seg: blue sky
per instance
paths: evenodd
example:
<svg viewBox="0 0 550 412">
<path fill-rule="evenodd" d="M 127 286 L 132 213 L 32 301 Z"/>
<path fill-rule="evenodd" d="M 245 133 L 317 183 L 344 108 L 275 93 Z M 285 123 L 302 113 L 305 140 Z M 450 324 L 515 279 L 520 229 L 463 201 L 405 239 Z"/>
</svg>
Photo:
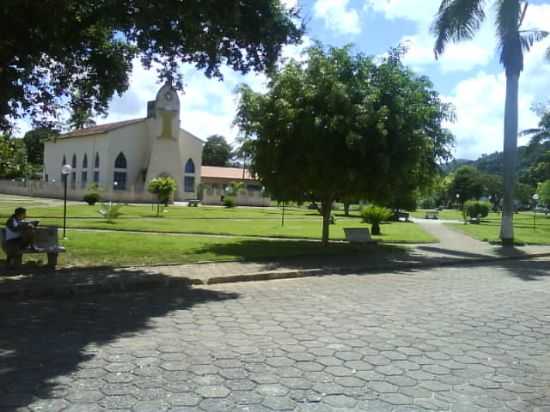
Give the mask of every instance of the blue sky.
<svg viewBox="0 0 550 412">
<path fill-rule="evenodd" d="M 401 42 L 406 43 L 410 49 L 404 61 L 416 72 L 429 76 L 444 99 L 456 105 L 457 122 L 449 126 L 456 137 L 455 157 L 475 159 L 483 153 L 490 153 L 501 149 L 505 79 L 502 69 L 499 65 L 491 13 L 474 41 L 450 46 L 442 58 L 436 61 L 432 51 L 434 38 L 428 30 L 441 0 L 281 0 L 288 6 L 298 6 L 307 25 L 307 31 L 302 46 L 285 47 L 284 57 L 298 57 L 302 49 L 316 39 L 328 45 L 354 44 L 355 49 L 369 55 L 379 55 Z M 256 74 L 239 75 L 224 67 L 224 81 L 209 79 L 189 66 L 181 66 L 187 88 L 180 97 L 182 101 L 181 126 L 203 139 L 214 133 L 225 135 L 232 143 L 239 132 L 231 126 L 236 106 L 235 86 L 244 81 L 258 91 L 265 90 L 265 76 Z M 550 38 L 534 47 L 526 56 L 525 67 L 520 83 L 520 128 L 534 127 L 538 118 L 530 109 L 533 104 L 549 98 L 550 82 L 550 63 L 544 63 L 544 49 L 550 46 Z M 148 72 L 136 61 L 129 89 L 123 96 L 114 98 L 107 118 L 96 119 L 101 123 L 145 116 L 146 101 L 154 99 L 159 86 L 154 69 Z M 524 27 L 550 30 L 550 1 L 531 0 Z"/>
</svg>

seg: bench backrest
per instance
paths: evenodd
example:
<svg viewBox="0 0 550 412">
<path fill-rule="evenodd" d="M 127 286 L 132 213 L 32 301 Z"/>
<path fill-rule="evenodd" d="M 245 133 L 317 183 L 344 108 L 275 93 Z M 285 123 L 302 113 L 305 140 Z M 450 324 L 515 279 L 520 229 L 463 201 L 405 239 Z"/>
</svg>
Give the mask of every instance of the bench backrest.
<svg viewBox="0 0 550 412">
<path fill-rule="evenodd" d="M 42 248 L 49 248 L 58 246 L 58 227 L 39 227 L 34 229 L 35 239 L 35 245 Z M 4 244 L 6 237 L 6 229 L 1 227 L 0 232 L 0 243 Z"/>
<path fill-rule="evenodd" d="M 370 232 L 368 228 L 344 228 L 345 235 L 347 240 L 351 242 L 368 242 L 373 240 L 370 234 Z"/>
</svg>

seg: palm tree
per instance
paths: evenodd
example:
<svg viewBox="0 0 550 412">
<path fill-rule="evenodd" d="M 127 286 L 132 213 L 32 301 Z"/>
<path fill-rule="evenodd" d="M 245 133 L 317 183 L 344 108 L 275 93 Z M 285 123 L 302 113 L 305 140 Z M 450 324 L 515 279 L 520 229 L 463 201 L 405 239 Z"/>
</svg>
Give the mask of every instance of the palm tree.
<svg viewBox="0 0 550 412">
<path fill-rule="evenodd" d="M 536 30 L 522 30 L 521 27 L 525 17 L 529 1 L 523 0 L 495 0 L 497 37 L 499 42 L 500 60 L 505 69 L 506 79 L 506 95 L 504 125 L 504 185 L 503 208 L 500 237 L 504 245 L 513 243 L 513 197 L 516 168 L 518 128 L 518 97 L 519 79 L 523 66 L 523 53 L 531 48 L 533 44 L 547 36 L 548 32 Z M 486 16 L 485 11 L 489 2 L 485 0 L 442 0 L 432 30 L 437 37 L 434 50 L 436 58 L 440 56 L 449 42 L 456 42 L 473 38 Z"/>
<path fill-rule="evenodd" d="M 550 112 L 548 112 L 543 114 L 541 119 L 537 128 L 529 129 L 522 131 L 521 134 L 523 136 L 531 136 L 530 145 L 534 146 L 546 141 L 550 141 Z"/>
</svg>

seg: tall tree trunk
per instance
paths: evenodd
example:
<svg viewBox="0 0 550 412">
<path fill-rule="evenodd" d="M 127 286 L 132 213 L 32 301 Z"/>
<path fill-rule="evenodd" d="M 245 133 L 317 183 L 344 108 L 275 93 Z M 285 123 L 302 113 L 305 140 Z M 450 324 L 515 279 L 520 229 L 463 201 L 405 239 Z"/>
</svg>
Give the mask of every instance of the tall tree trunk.
<svg viewBox="0 0 550 412">
<path fill-rule="evenodd" d="M 517 150 L 518 120 L 518 103 L 519 73 L 506 72 L 506 96 L 504 126 L 504 148 L 503 152 L 504 174 L 504 184 L 503 207 L 501 222 L 500 238 L 504 244 L 513 244 L 514 236 L 513 223 L 514 203 L 513 205 L 515 180 L 516 174 Z"/>
<path fill-rule="evenodd" d="M 332 205 L 332 200 L 321 201 L 322 226 L 322 246 L 328 246 L 329 238 L 330 219 L 331 215 Z"/>
<path fill-rule="evenodd" d="M 347 217 L 349 216 L 350 206 L 350 202 L 344 202 L 344 208 L 345 216 Z"/>
</svg>

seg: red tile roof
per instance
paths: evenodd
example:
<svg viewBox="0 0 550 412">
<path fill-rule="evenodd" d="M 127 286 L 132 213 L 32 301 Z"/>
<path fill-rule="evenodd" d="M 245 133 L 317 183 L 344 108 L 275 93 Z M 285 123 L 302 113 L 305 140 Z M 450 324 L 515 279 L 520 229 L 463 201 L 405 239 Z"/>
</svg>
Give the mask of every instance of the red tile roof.
<svg viewBox="0 0 550 412">
<path fill-rule="evenodd" d="M 113 130 L 124 127 L 129 125 L 136 124 L 142 122 L 146 120 L 145 118 L 138 118 L 140 119 L 135 119 L 104 124 L 92 127 L 74 130 L 68 133 L 58 136 L 57 139 L 61 139 L 79 137 L 101 134 L 107 133 Z"/>
<path fill-rule="evenodd" d="M 226 167 L 206 166 L 201 166 L 201 178 L 218 178 L 222 179 L 243 180 L 243 168 Z M 252 176 L 248 170 L 245 169 L 244 180 L 256 180 L 254 176 Z"/>
</svg>

